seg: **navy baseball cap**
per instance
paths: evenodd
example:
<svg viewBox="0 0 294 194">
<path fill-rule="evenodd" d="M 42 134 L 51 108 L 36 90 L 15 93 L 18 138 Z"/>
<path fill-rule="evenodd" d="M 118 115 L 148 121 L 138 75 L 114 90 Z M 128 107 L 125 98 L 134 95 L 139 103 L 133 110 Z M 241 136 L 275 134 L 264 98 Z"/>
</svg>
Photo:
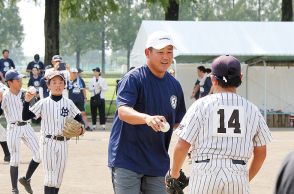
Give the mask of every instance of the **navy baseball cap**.
<svg viewBox="0 0 294 194">
<path fill-rule="evenodd" d="M 59 55 L 55 55 L 51 58 L 53 59 L 51 60 L 56 62 L 57 61 L 62 62 L 62 57 Z"/>
<path fill-rule="evenodd" d="M 76 68 L 78 69 L 78 73 L 80 73 L 84 71 L 80 68 Z"/>
<path fill-rule="evenodd" d="M 230 55 L 222 55 L 224 56 L 220 56 L 213 60 L 211 68 L 212 68 L 212 74 L 222 79 L 225 77 L 227 79 L 229 79 L 240 76 L 241 74 L 241 65 L 238 59 Z"/>
<path fill-rule="evenodd" d="M 95 67 L 97 68 L 92 69 L 92 71 L 100 72 L 100 68 L 99 67 Z"/>
<path fill-rule="evenodd" d="M 24 75 L 18 73 L 15 69 L 10 69 L 12 70 L 7 71 L 5 75 L 5 80 L 7 81 L 14 80 L 18 80 L 24 77 Z"/>
</svg>

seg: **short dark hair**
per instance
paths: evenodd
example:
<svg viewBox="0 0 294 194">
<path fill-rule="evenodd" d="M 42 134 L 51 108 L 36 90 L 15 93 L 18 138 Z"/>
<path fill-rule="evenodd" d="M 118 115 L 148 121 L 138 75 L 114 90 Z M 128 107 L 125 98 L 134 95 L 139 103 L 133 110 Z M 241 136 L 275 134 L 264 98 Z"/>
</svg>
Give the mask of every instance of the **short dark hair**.
<svg viewBox="0 0 294 194">
<path fill-rule="evenodd" d="M 203 66 L 198 66 L 197 69 L 204 73 L 206 73 L 206 68 Z"/>
<path fill-rule="evenodd" d="M 217 80 L 218 81 L 218 85 L 222 87 L 223 88 L 235 87 L 239 87 L 241 84 L 242 83 L 241 76 L 235 76 L 231 78 L 226 77 L 228 76 L 224 77 L 219 77 L 214 75 L 214 76 Z"/>
<path fill-rule="evenodd" d="M 208 73 L 208 74 L 212 72 L 213 71 L 209 68 L 206 68 L 206 73 Z"/>
<path fill-rule="evenodd" d="M 3 54 L 6 52 L 10 53 L 9 52 L 9 50 L 5 49 L 2 51 L 2 55 Z"/>
</svg>

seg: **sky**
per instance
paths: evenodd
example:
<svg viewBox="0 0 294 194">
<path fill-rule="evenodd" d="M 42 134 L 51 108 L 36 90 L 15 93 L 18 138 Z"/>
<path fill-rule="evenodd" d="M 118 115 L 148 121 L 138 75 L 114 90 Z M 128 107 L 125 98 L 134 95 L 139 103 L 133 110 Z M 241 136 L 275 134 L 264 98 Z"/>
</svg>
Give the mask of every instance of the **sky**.
<svg viewBox="0 0 294 194">
<path fill-rule="evenodd" d="M 45 6 L 43 1 L 38 1 L 41 2 L 36 5 L 32 0 L 23 0 L 18 3 L 20 17 L 21 17 L 24 30 L 24 40 L 22 44 L 23 50 L 25 56 L 33 56 L 38 53 L 41 57 L 43 57 L 45 48 L 44 47 L 45 42 L 44 35 L 44 22 Z"/>
</svg>

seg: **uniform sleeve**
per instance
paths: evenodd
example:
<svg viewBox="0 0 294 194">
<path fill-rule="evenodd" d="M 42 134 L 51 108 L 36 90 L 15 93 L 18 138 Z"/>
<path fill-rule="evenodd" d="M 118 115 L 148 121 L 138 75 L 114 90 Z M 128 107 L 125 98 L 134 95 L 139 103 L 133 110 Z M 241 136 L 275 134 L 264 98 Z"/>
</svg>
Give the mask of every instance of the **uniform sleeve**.
<svg viewBox="0 0 294 194">
<path fill-rule="evenodd" d="M 42 111 L 42 108 L 44 100 L 39 100 L 38 102 L 31 107 L 30 108 L 29 110 L 36 115 L 36 118 L 40 118 L 39 117 L 43 115 L 41 115 Z"/>
<path fill-rule="evenodd" d="M 263 146 L 271 142 L 272 138 L 271 133 L 263 117 L 259 111 L 257 112 L 259 112 L 258 117 L 259 115 L 259 122 L 257 126 L 257 132 L 254 137 L 253 139 L 253 143 L 254 147 L 261 146 Z"/>
<path fill-rule="evenodd" d="M 181 122 L 179 126 L 175 131 L 178 136 L 182 139 L 186 141 L 192 145 L 195 141 L 199 133 L 200 126 L 202 126 L 201 123 L 203 119 L 202 120 L 202 115 L 200 110 L 201 108 L 201 104 L 196 101 L 188 110 Z"/>
<path fill-rule="evenodd" d="M 80 110 L 79 110 L 73 102 L 74 101 L 70 100 L 70 116 L 74 118 L 77 116 L 75 115 L 81 114 Z"/>
<path fill-rule="evenodd" d="M 136 78 L 131 74 L 128 75 L 130 76 L 126 76 L 118 83 L 117 98 L 116 103 L 117 101 L 117 107 L 119 107 L 125 105 L 132 107 L 136 104 L 137 99 L 139 91 L 139 84 Z"/>
<path fill-rule="evenodd" d="M 3 95 L 1 105 L 1 109 L 4 110 L 5 109 L 7 105 L 7 101 L 4 93 Z"/>
<path fill-rule="evenodd" d="M 179 97 L 177 104 L 177 110 L 176 114 L 175 123 L 180 123 L 186 112 L 186 108 L 184 99 L 184 95 L 181 87 L 179 87 L 180 94 Z"/>
</svg>

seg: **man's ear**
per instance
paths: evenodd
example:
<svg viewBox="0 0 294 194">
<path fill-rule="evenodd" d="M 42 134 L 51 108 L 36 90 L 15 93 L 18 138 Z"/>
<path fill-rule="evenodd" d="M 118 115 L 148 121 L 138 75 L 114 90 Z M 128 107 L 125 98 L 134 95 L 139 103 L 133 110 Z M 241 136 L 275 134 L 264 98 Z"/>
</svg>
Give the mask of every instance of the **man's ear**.
<svg viewBox="0 0 294 194">
<path fill-rule="evenodd" d="M 151 51 L 149 50 L 151 49 L 146 48 L 145 51 L 145 55 L 148 59 Z"/>
<path fill-rule="evenodd" d="M 240 78 L 242 82 L 243 77 L 243 73 L 241 73 Z"/>
</svg>

